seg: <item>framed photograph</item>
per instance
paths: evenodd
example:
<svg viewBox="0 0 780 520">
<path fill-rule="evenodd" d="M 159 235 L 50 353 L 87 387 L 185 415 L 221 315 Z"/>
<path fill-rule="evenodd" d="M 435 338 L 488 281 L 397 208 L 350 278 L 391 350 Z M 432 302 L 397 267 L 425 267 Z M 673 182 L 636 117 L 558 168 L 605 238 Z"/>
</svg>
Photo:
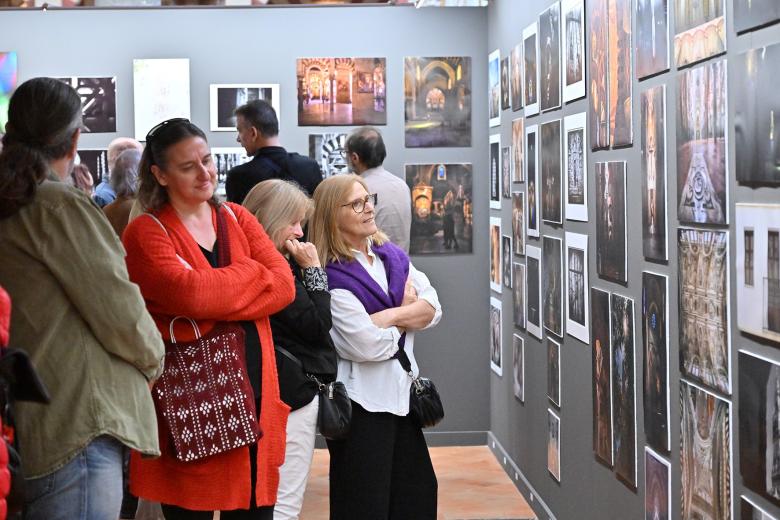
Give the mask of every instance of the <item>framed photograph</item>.
<svg viewBox="0 0 780 520">
<path fill-rule="evenodd" d="M 500 55 L 500 50 L 497 49 L 489 54 L 488 65 L 488 76 L 489 82 L 488 86 L 489 102 L 489 127 L 499 126 L 501 118 L 501 108 Z"/>
<path fill-rule="evenodd" d="M 722 231 L 679 228 L 678 232 L 679 338 L 680 374 L 726 394 L 731 394 L 730 327 L 728 249 L 728 232 Z"/>
<path fill-rule="evenodd" d="M 82 133 L 116 133 L 116 77 L 67 77 L 59 79 L 75 89 L 82 101 Z"/>
<path fill-rule="evenodd" d="M 7 120 L 10 98 L 17 85 L 18 77 L 18 56 L 16 52 L 0 52 L 0 128 L 4 131 Z"/>
<path fill-rule="evenodd" d="M 780 69 L 777 65 L 780 59 L 780 44 L 775 44 L 770 46 L 754 49 L 730 59 L 732 80 L 730 102 L 734 104 L 734 122 L 736 179 L 740 184 L 752 186 L 780 186 L 780 170 L 776 167 L 777 158 L 776 115 L 780 113 L 780 93 L 772 86 L 780 84 Z M 735 0 L 734 10 L 738 4 L 744 0 Z M 776 5 L 780 10 L 780 2 Z"/>
<path fill-rule="evenodd" d="M 490 217 L 490 287 L 493 292 L 501 293 L 502 281 L 502 269 L 501 217 Z"/>
<path fill-rule="evenodd" d="M 670 63 L 669 50 L 668 0 L 636 0 L 635 6 L 636 18 L 636 71 L 638 79 L 643 79 L 669 70 Z"/>
<path fill-rule="evenodd" d="M 744 486 L 761 496 L 776 507 L 780 507 L 780 479 L 775 461 L 780 457 L 780 431 L 777 427 L 777 418 L 780 414 L 780 363 L 741 349 L 738 355 L 739 379 L 739 448 L 740 472 Z"/>
<path fill-rule="evenodd" d="M 542 173 L 541 177 L 542 193 L 542 221 L 558 224 L 563 222 L 561 198 L 562 198 L 561 159 L 562 142 L 561 137 L 561 120 L 557 119 L 541 125 L 541 154 L 540 159 Z"/>
<path fill-rule="evenodd" d="M 671 445 L 669 413 L 670 409 L 669 374 L 668 276 L 645 271 L 642 275 L 642 336 L 644 356 L 643 371 L 643 389 L 644 427 L 648 444 L 660 452 L 669 453 Z"/>
<path fill-rule="evenodd" d="M 501 138 L 500 134 L 490 134 L 489 139 L 490 169 L 490 209 L 501 209 L 502 181 L 502 167 Z"/>
<path fill-rule="evenodd" d="M 539 15 L 539 87 L 540 107 L 543 112 L 561 107 L 561 59 L 560 44 L 561 40 L 560 25 L 560 3 L 556 1 Z"/>
<path fill-rule="evenodd" d="M 236 132 L 236 116 L 234 112 L 237 108 L 251 101 L 258 99 L 263 100 L 271 104 L 276 112 L 278 118 L 281 122 L 280 107 L 280 89 L 279 84 L 210 84 L 210 113 L 211 131 Z"/>
<path fill-rule="evenodd" d="M 593 287 L 590 290 L 592 310 L 591 317 L 592 341 L 592 366 L 593 394 L 592 398 L 593 414 L 593 449 L 596 460 L 610 468 L 613 466 L 613 426 L 611 348 L 610 313 L 610 293 Z"/>
<path fill-rule="evenodd" d="M 560 418 L 554 411 L 548 408 L 548 429 L 547 452 L 547 459 L 548 471 L 557 482 L 561 481 L 560 468 Z"/>
<path fill-rule="evenodd" d="M 608 101 L 609 81 L 610 77 L 608 73 L 609 61 L 608 14 L 608 0 L 587 0 L 590 49 L 590 66 L 589 99 L 588 106 L 590 126 L 590 144 L 591 150 L 609 148 L 610 108 Z"/>
<path fill-rule="evenodd" d="M 511 168 L 513 163 L 512 158 L 511 149 L 510 145 L 502 148 L 501 152 L 502 154 L 501 162 L 502 172 L 502 197 L 506 199 L 511 199 L 511 176 L 512 178 Z"/>
<path fill-rule="evenodd" d="M 511 237 L 503 234 L 502 239 L 502 254 L 503 276 L 503 286 L 509 289 L 512 289 L 512 252 Z"/>
<path fill-rule="evenodd" d="M 680 223 L 728 225 L 728 187 L 726 127 L 727 102 L 726 95 L 726 61 L 718 61 L 685 71 L 677 77 L 677 172 L 678 216 Z"/>
<path fill-rule="evenodd" d="M 567 220 L 588 221 L 587 180 L 586 113 L 585 112 L 564 117 L 564 155 L 566 172 L 565 173 L 565 214 Z"/>
<path fill-rule="evenodd" d="M 637 488 L 637 454 L 636 409 L 635 358 L 634 314 L 634 300 L 613 293 L 610 297 L 610 313 L 613 405 L 614 423 L 614 457 L 616 474 L 619 480 L 632 489 Z"/>
<path fill-rule="evenodd" d="M 514 281 L 513 292 L 513 320 L 515 327 L 522 329 L 526 329 L 526 268 L 524 264 L 518 263 L 513 263 L 513 277 Z"/>
<path fill-rule="evenodd" d="M 596 178 L 596 250 L 597 272 L 600 277 L 620 283 L 627 283 L 627 232 L 625 224 L 626 220 L 626 162 L 595 162 Z"/>
<path fill-rule="evenodd" d="M 501 300 L 491 297 L 490 300 L 490 347 L 491 351 L 490 360 L 490 367 L 498 376 L 502 376 L 502 335 Z"/>
<path fill-rule="evenodd" d="M 348 134 L 344 133 L 325 133 L 321 134 L 309 134 L 309 157 L 317 161 L 320 166 L 323 178 L 327 178 L 336 175 L 349 172 L 348 162 L 346 156 L 345 144 Z"/>
<path fill-rule="evenodd" d="M 226 192 L 225 185 L 228 172 L 233 168 L 252 159 L 246 155 L 246 150 L 242 147 L 211 147 L 212 159 L 217 167 L 217 180 L 218 180 L 216 192 L 219 197 L 226 197 Z"/>
<path fill-rule="evenodd" d="M 539 100 L 538 96 L 539 74 L 537 66 L 538 49 L 537 32 L 537 23 L 533 22 L 523 30 L 523 45 L 524 67 L 523 75 L 524 79 L 524 86 L 525 116 L 527 117 L 535 115 L 539 113 Z"/>
<path fill-rule="evenodd" d="M 772 0 L 735 0 L 733 4 L 734 28 L 738 34 L 753 30 L 776 23 L 780 20 L 780 4 Z"/>
<path fill-rule="evenodd" d="M 736 208 L 736 229 L 737 323 L 740 330 L 775 342 L 780 344 L 780 205 L 737 203 Z"/>
<path fill-rule="evenodd" d="M 731 403 L 694 384 L 680 380 L 680 408 L 681 412 L 680 451 L 681 495 L 682 505 L 681 518 L 698 518 L 731 519 L 733 485 L 731 453 Z"/>
<path fill-rule="evenodd" d="M 514 254 L 521 256 L 525 254 L 525 193 L 521 191 L 517 191 L 512 194 L 512 232 L 514 244 Z"/>
<path fill-rule="evenodd" d="M 472 104 L 471 57 L 405 57 L 404 62 L 405 114 L 405 147 L 410 148 L 447 147 L 469 147 L 472 143 Z"/>
<path fill-rule="evenodd" d="M 544 328 L 559 337 L 563 337 L 563 310 L 562 247 L 562 239 L 545 235 L 542 242 L 543 276 L 543 290 Z"/>
<path fill-rule="evenodd" d="M 645 520 L 672 520 L 671 503 L 671 464 L 649 447 L 645 447 Z"/>
<path fill-rule="evenodd" d="M 687 65 L 700 61 L 725 52 L 726 44 L 725 0 L 714 0 L 708 3 L 705 10 L 697 0 L 679 0 L 674 3 L 675 13 L 676 33 L 674 39 L 675 62 L 678 68 Z"/>
<path fill-rule="evenodd" d="M 561 4 L 563 25 L 563 47 L 565 55 L 563 93 L 563 101 L 567 103 L 585 97 L 585 23 L 584 0 L 562 0 Z"/>
<path fill-rule="evenodd" d="M 410 238 L 410 255 L 430 254 L 470 254 L 473 248 L 472 213 L 472 187 L 473 169 L 470 163 L 439 164 L 409 164 L 405 166 L 406 182 L 411 194 L 412 206 L 412 220 Z"/>
<path fill-rule="evenodd" d="M 528 236 L 538 238 L 540 227 L 539 218 L 540 205 L 539 184 L 539 175 L 537 171 L 538 155 L 537 140 L 538 132 L 538 125 L 531 125 L 526 128 L 526 171 L 527 193 L 527 232 Z"/>
<path fill-rule="evenodd" d="M 666 150 L 666 85 L 659 85 L 641 93 L 641 121 L 640 126 L 642 186 L 641 198 L 642 202 L 642 227 L 643 253 L 646 258 L 656 261 L 668 261 L 668 241 L 666 208 L 667 204 L 666 189 L 667 185 Z"/>
<path fill-rule="evenodd" d="M 743 494 L 742 494 L 740 505 L 740 519 L 761 520 L 776 520 L 776 518 L 768 513 Z"/>
<path fill-rule="evenodd" d="M 547 348 L 547 395 L 550 400 L 556 407 L 560 408 L 561 404 L 561 373 L 560 350 L 560 343 L 556 342 L 548 337 L 546 338 Z"/>
<path fill-rule="evenodd" d="M 523 93 L 522 95 L 523 79 L 522 75 L 523 67 L 522 44 L 517 44 L 512 50 L 510 56 L 510 67 L 511 79 L 510 83 L 511 101 L 511 107 L 513 111 L 519 111 L 523 106 Z"/>
<path fill-rule="evenodd" d="M 501 110 L 508 110 L 510 107 L 510 64 L 509 57 L 504 57 L 501 61 Z"/>
<path fill-rule="evenodd" d="M 542 338 L 542 312 L 541 307 L 542 303 L 541 266 L 541 248 L 528 245 L 526 249 L 527 260 L 526 283 L 527 292 L 526 293 L 527 308 L 526 317 L 527 323 L 526 328 L 529 333 L 541 340 Z"/>
<path fill-rule="evenodd" d="M 608 26 L 609 36 L 609 118 L 610 124 L 609 131 L 610 147 L 630 146 L 633 142 L 632 109 L 632 88 L 633 76 L 632 67 L 631 2 L 623 0 L 608 0 L 609 16 Z"/>
<path fill-rule="evenodd" d="M 139 141 L 145 141 L 147 133 L 156 125 L 165 120 L 178 117 L 190 119 L 190 74 L 189 59 L 133 59 L 133 85 L 135 138 Z"/>
<path fill-rule="evenodd" d="M 524 373 L 525 361 L 524 340 L 519 334 L 513 334 L 513 392 L 515 397 L 522 403 L 524 403 Z"/>
<path fill-rule="evenodd" d="M 566 246 L 566 288 L 567 302 L 566 329 L 567 333 L 586 344 L 590 344 L 590 330 L 588 293 L 589 289 L 588 272 L 588 235 L 566 232 L 565 236 Z"/>
<path fill-rule="evenodd" d="M 386 58 L 321 57 L 323 58 L 300 58 L 296 60 L 298 126 L 350 126 L 371 125 L 378 126 L 387 124 L 386 100 Z M 367 77 L 372 78 L 369 84 Z"/>
<path fill-rule="evenodd" d="M 512 121 L 512 156 L 513 160 L 512 177 L 512 182 L 517 183 L 524 182 L 525 178 L 524 173 L 524 140 L 525 136 L 524 125 L 524 119 L 522 118 L 517 118 Z"/>
<path fill-rule="evenodd" d="M 94 186 L 96 186 L 101 182 L 108 179 L 108 172 L 109 174 L 107 149 L 99 148 L 95 149 L 83 148 L 79 148 L 77 154 L 74 164 L 80 164 L 86 166 L 91 174 Z"/>
</svg>

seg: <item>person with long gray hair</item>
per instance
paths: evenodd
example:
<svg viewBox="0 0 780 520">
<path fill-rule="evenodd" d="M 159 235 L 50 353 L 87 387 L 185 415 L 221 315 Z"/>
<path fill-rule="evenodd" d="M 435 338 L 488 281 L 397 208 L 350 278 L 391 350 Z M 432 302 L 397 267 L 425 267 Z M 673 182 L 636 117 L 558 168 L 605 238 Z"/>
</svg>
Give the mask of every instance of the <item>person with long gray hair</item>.
<svg viewBox="0 0 780 520">
<path fill-rule="evenodd" d="M 129 221 L 129 216 L 134 202 L 137 187 L 138 169 L 142 153 L 136 149 L 127 149 L 117 157 L 110 180 L 110 184 L 116 195 L 114 201 L 103 207 L 103 211 L 117 234 L 120 238 Z"/>
<path fill-rule="evenodd" d="M 138 287 L 130 282 L 124 260 L 124 251 L 111 227 L 89 196 L 64 182 L 72 170 L 82 123 L 80 97 L 69 85 L 51 78 L 35 78 L 20 84 L 11 98 L 0 160 L 0 281 L 13 299 L 10 345 L 26 351 L 52 397 L 49 405 L 19 403 L 15 410 L 16 431 L 25 479 L 25 520 L 102 520 L 118 518 L 122 496 L 122 454 L 127 446 L 148 456 L 159 455 L 156 416 L 148 386 L 161 373 L 164 348 L 159 331 L 146 309 Z"/>
</svg>

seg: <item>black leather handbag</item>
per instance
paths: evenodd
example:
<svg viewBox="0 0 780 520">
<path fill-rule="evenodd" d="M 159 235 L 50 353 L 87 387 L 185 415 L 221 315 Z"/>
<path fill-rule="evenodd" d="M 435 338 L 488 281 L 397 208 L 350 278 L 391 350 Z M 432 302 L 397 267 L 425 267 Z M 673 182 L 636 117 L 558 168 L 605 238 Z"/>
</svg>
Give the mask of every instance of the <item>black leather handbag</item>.
<svg viewBox="0 0 780 520">
<path fill-rule="evenodd" d="M 310 379 L 316 383 L 319 390 L 318 429 L 321 435 L 330 440 L 340 440 L 346 437 L 349 432 L 352 412 L 351 402 L 344 384 L 338 381 L 323 383 L 315 376 L 306 372 L 301 361 L 294 355 L 282 347 L 275 345 L 275 350 L 286 357 L 302 369 Z"/>
<path fill-rule="evenodd" d="M 409 412 L 411 417 L 420 428 L 425 428 L 432 427 L 439 423 L 444 417 L 444 411 L 442 402 L 439 394 L 433 381 L 427 378 L 421 377 L 414 377 L 412 372 L 411 363 L 402 345 L 399 345 L 399 349 L 396 355 L 396 358 L 412 380 L 412 384 L 410 389 Z"/>
</svg>

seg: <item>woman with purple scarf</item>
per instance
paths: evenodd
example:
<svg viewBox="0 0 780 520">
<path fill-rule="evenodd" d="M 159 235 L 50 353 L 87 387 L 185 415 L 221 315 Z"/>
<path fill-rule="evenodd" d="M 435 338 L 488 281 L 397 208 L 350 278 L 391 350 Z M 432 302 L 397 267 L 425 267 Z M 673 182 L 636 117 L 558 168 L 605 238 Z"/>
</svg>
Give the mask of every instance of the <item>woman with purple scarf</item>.
<svg viewBox="0 0 780 520">
<path fill-rule="evenodd" d="M 374 223 L 374 207 L 378 195 L 369 193 L 365 184 L 357 175 L 337 175 L 324 180 L 314 192 L 315 211 L 310 223 L 310 241 L 316 244 L 320 260 L 326 268 L 331 296 L 332 325 L 331 334 L 338 356 L 338 380 L 344 382 L 352 402 L 352 420 L 349 435 L 342 441 L 328 441 L 330 456 L 330 520 L 372 519 L 377 520 L 435 520 L 437 515 L 437 481 L 422 431 L 409 416 L 409 398 L 412 379 L 419 371 L 414 355 L 414 332 L 438 324 L 442 313 L 437 294 L 425 274 L 415 269 L 405 252 L 390 242 Z M 401 366 L 407 359 L 412 375 Z"/>
</svg>

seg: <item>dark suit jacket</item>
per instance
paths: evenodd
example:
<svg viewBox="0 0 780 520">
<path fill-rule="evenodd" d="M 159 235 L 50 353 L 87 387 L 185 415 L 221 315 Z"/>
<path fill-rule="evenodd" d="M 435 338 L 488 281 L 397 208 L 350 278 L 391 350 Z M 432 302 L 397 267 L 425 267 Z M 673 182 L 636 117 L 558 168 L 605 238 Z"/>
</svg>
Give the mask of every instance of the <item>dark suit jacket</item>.
<svg viewBox="0 0 780 520">
<path fill-rule="evenodd" d="M 229 202 L 241 203 L 252 188 L 260 182 L 275 178 L 296 181 L 311 197 L 317 185 L 323 180 L 319 165 L 313 160 L 295 153 L 288 153 L 283 147 L 267 147 L 259 149 L 251 161 L 235 167 L 228 172 L 226 180 L 226 194 Z"/>
</svg>

